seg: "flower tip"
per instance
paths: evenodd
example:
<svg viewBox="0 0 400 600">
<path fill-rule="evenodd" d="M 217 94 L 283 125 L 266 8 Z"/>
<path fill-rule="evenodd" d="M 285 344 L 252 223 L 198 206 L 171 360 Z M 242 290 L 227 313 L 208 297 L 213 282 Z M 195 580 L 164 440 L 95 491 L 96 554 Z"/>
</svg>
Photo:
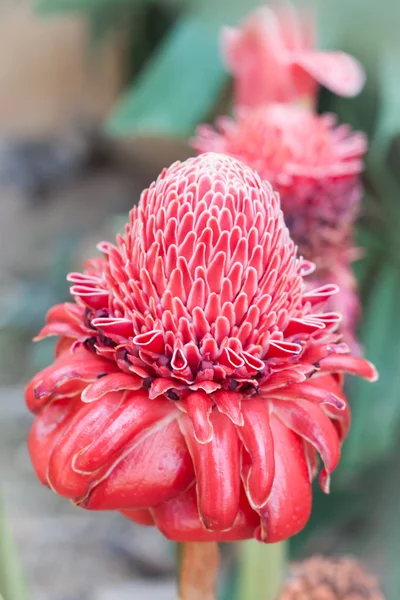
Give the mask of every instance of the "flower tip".
<svg viewBox="0 0 400 600">
<path fill-rule="evenodd" d="M 201 500 L 199 500 L 199 514 L 200 520 L 205 530 L 215 535 L 216 531 L 221 533 L 230 531 L 234 526 L 234 522 L 236 518 L 236 508 L 227 506 L 223 507 L 217 507 L 214 502 L 210 503 L 208 507 L 207 504 L 200 506 Z"/>
<path fill-rule="evenodd" d="M 90 394 L 90 386 L 89 386 L 82 392 L 81 397 L 81 401 L 85 404 L 89 404 L 98 400 L 98 397 Z"/>
<path fill-rule="evenodd" d="M 366 362 L 369 368 L 369 373 L 365 377 L 366 380 L 370 382 L 375 382 L 379 380 L 379 373 L 377 369 L 371 362 L 366 360 L 365 362 Z"/>
<path fill-rule="evenodd" d="M 323 492 L 328 495 L 330 494 L 330 474 L 325 470 L 327 469 L 323 468 L 320 473 L 319 477 L 319 481 L 320 487 Z"/>
<path fill-rule="evenodd" d="M 309 260 L 302 258 L 301 260 L 300 269 L 300 273 L 303 277 L 307 277 L 307 276 L 312 274 L 316 269 L 316 264 L 313 262 Z"/>
<path fill-rule="evenodd" d="M 220 33 L 220 44 L 222 59 L 225 66 L 228 70 L 232 69 L 232 66 L 235 61 L 234 58 L 236 52 L 235 52 L 239 37 L 239 33 L 236 29 L 229 26 L 222 26 Z"/>
<path fill-rule="evenodd" d="M 213 441 L 214 433 L 213 427 L 210 423 L 208 428 L 205 428 L 201 429 L 198 427 L 194 428 L 194 437 L 199 444 L 204 445 L 208 444 Z"/>
<path fill-rule="evenodd" d="M 344 410 L 346 407 L 346 403 L 343 399 L 336 395 L 332 393 L 329 393 L 325 399 L 323 403 L 326 404 L 330 404 L 332 405 L 340 411 Z"/>
<path fill-rule="evenodd" d="M 246 494 L 251 508 L 257 512 L 261 511 L 267 504 L 270 498 L 272 491 L 272 487 L 270 490 L 267 496 L 261 497 L 258 499 L 256 498 L 250 489 L 248 484 L 246 485 L 245 486 Z"/>
<path fill-rule="evenodd" d="M 266 543 L 267 542 L 268 532 L 267 534 L 267 529 L 263 520 L 261 520 L 261 524 L 257 527 L 255 531 L 254 538 L 258 541 L 262 543 Z"/>
<path fill-rule="evenodd" d="M 239 427 L 243 427 L 245 423 L 243 415 L 241 409 L 241 394 L 229 393 L 225 391 L 219 391 L 221 392 L 216 392 L 214 397 L 218 409 L 221 413 L 225 414 L 229 417 L 233 424 Z"/>
<path fill-rule="evenodd" d="M 346 355 L 350 353 L 350 348 L 347 343 L 343 342 L 337 344 L 336 345 L 331 347 L 332 353 L 337 354 L 342 354 Z"/>
<path fill-rule="evenodd" d="M 44 397 L 48 395 L 48 391 L 44 384 L 43 380 L 42 380 L 35 386 L 34 391 L 34 397 L 37 401 Z"/>
<path fill-rule="evenodd" d="M 100 241 L 96 246 L 97 249 L 101 252 L 107 254 L 109 250 L 111 245 L 109 242 L 105 241 Z"/>
<path fill-rule="evenodd" d="M 320 52 L 312 50 L 300 52 L 295 59 L 295 63 L 322 85 L 337 95 L 345 97 L 352 97 L 358 95 L 364 87 L 366 78 L 365 72 L 360 62 L 350 55 L 344 52 L 339 51 L 329 52 Z"/>
<path fill-rule="evenodd" d="M 358 363 L 358 372 L 353 373 L 360 376 L 364 379 L 369 382 L 375 382 L 379 379 L 379 375 L 378 371 L 374 365 L 369 361 L 367 359 L 354 357 L 350 357 L 356 366 Z"/>
<path fill-rule="evenodd" d="M 346 97 L 353 97 L 359 94 L 365 86 L 366 78 L 366 74 L 364 69 L 360 62 L 355 57 L 343 52 L 342 55 L 344 63 L 347 62 L 347 69 L 346 78 L 343 82 L 343 87 L 341 87 L 341 94 Z"/>
<path fill-rule="evenodd" d="M 31 338 L 33 342 L 38 342 L 50 337 L 57 335 L 58 333 L 59 332 L 55 331 L 51 324 L 46 324 L 38 333 L 35 337 Z"/>
<path fill-rule="evenodd" d="M 194 392 L 185 399 L 184 407 L 191 421 L 193 428 L 194 437 L 198 443 L 204 445 L 209 443 L 213 440 L 214 434 L 213 426 L 210 420 L 210 416 L 212 411 L 212 404 L 208 395 L 203 392 Z"/>
<path fill-rule="evenodd" d="M 242 414 L 240 414 L 236 420 L 232 421 L 237 427 L 244 427 L 245 423 L 244 418 Z"/>
</svg>

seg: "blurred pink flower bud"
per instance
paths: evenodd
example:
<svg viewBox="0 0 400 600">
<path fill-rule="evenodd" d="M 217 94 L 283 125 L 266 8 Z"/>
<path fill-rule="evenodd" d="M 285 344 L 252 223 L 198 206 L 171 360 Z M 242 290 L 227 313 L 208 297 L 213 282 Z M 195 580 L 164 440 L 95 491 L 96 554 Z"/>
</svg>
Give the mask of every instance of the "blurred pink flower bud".
<svg viewBox="0 0 400 600">
<path fill-rule="evenodd" d="M 235 94 L 234 102 L 238 106 L 255 106 L 278 102 L 295 102 L 304 100 L 313 105 L 320 84 L 337 94 L 343 96 L 354 96 L 360 92 L 365 82 L 365 77 L 363 69 L 357 60 L 345 53 L 320 51 L 316 48 L 315 35 L 315 22 L 310 13 L 298 11 L 289 3 L 272 8 L 265 6 L 258 8 L 245 19 L 239 28 L 224 27 L 221 34 L 221 46 L 225 65 L 234 78 Z"/>
<path fill-rule="evenodd" d="M 273 104 L 256 108 L 238 108 L 236 118 L 222 117 L 217 120 L 215 129 L 208 125 L 201 125 L 192 144 L 200 152 L 220 152 L 234 157 L 253 168 L 279 192 L 286 223 L 301 255 L 316 264 L 316 272 L 309 280 L 316 286 L 334 282 L 340 287 L 341 292 L 332 298 L 330 308 L 341 313 L 343 317 L 342 329 L 348 342 L 356 348 L 355 333 L 359 311 L 359 304 L 356 282 L 350 266 L 357 254 L 353 246 L 353 233 L 354 223 L 359 214 L 362 195 L 361 174 L 367 143 L 363 133 L 354 132 L 346 125 L 337 126 L 335 118 L 332 114 L 318 115 L 298 106 L 286 104 Z"/>
</svg>

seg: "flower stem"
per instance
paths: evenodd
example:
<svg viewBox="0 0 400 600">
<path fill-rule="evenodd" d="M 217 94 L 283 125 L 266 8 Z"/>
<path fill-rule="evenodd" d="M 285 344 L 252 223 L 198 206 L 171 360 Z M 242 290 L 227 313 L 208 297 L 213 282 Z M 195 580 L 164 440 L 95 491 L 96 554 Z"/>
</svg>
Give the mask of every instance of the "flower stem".
<svg viewBox="0 0 400 600">
<path fill-rule="evenodd" d="M 28 596 L 20 562 L 12 535 L 10 523 L 7 520 L 0 501 L 0 600 L 2 599 L 2 592 L 5 598 L 16 600 L 27 600 Z"/>
<path fill-rule="evenodd" d="M 286 554 L 286 543 L 282 542 L 274 544 L 263 544 L 254 540 L 251 540 L 240 543 L 239 567 L 237 591 L 236 600 L 277 600 L 285 576 Z"/>
<path fill-rule="evenodd" d="M 179 600 L 216 600 L 216 583 L 219 564 L 219 551 L 217 542 L 188 542 L 183 544 L 180 575 L 179 596 Z"/>
</svg>

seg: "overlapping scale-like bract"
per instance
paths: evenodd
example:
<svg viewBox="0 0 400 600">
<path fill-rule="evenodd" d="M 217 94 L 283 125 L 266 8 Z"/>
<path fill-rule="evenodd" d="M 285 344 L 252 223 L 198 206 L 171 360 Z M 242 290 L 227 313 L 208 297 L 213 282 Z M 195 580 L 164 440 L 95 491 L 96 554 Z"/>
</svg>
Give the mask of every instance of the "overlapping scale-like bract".
<svg viewBox="0 0 400 600">
<path fill-rule="evenodd" d="M 256 173 L 233 158 L 212 153 L 172 165 L 142 194 L 139 205 L 133 209 L 124 235 L 117 238 L 116 244 L 100 243 L 103 257 L 89 262 L 83 274 L 69 274 L 75 303 L 60 304 L 49 311 L 46 325 L 37 338 L 59 335 L 55 362 L 32 378 L 26 389 L 27 406 L 37 415 L 28 442 L 36 473 L 42 482 L 80 506 L 95 510 L 118 510 L 136 522 L 155 526 L 173 540 L 232 540 L 252 537 L 271 542 L 289 537 L 305 526 L 311 507 L 311 481 L 318 471 L 317 453 L 323 458 L 320 485 L 328 492 L 329 477 L 339 461 L 341 444 L 349 427 L 349 409 L 341 388 L 341 372 L 351 372 L 374 380 L 376 372 L 367 361 L 350 356 L 336 331 L 340 316 L 323 310 L 327 301 L 337 290 L 336 285 L 307 290 L 303 281 L 313 265 L 297 257 L 295 247 L 284 224 L 277 194 Z"/>
</svg>

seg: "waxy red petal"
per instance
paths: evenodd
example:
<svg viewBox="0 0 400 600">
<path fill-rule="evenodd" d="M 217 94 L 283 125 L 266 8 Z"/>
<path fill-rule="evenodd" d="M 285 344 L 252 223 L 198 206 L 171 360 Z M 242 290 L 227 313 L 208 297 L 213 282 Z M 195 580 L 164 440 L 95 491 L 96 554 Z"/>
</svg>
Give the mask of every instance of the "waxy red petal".
<svg viewBox="0 0 400 600">
<path fill-rule="evenodd" d="M 268 503 L 260 512 L 261 524 L 255 533 L 258 540 L 273 543 L 286 539 L 299 532 L 305 525 L 308 520 L 311 511 L 312 493 L 307 464 L 303 445 L 300 437 L 289 429 L 275 416 L 271 415 L 271 425 L 274 441 L 275 476 L 271 494 Z"/>
<path fill-rule="evenodd" d="M 49 486 L 47 476 L 49 460 L 55 446 L 74 417 L 76 412 L 80 410 L 80 404 L 79 400 L 64 399 L 50 405 L 35 418 L 29 434 L 28 443 L 29 453 L 36 473 L 42 484 Z"/>
<path fill-rule="evenodd" d="M 173 497 L 182 490 L 186 489 L 194 480 L 194 474 L 192 461 L 185 442 L 176 420 L 171 421 L 159 422 L 149 429 L 143 431 L 136 441 L 126 444 L 116 463 L 103 479 L 93 485 L 89 494 L 82 504 L 85 508 L 100 510 L 129 509 L 155 506 Z"/>
<path fill-rule="evenodd" d="M 242 407 L 244 426 L 237 428 L 237 432 L 243 444 L 245 450 L 242 454 L 242 477 L 247 496 L 251 505 L 255 508 L 259 508 L 265 505 L 270 495 L 275 473 L 274 450 L 274 443 L 270 425 L 268 404 L 264 401 L 256 399 L 244 399 Z"/>
<path fill-rule="evenodd" d="M 214 541 L 225 542 L 242 540 L 254 537 L 254 532 L 259 522 L 259 516 L 250 507 L 243 494 L 235 521 L 227 531 L 212 531 L 205 528 L 199 516 L 196 491 L 194 485 L 187 491 L 182 493 L 152 509 L 151 512 L 155 523 L 159 530 L 170 540 L 183 542 L 198 541 Z"/>
<path fill-rule="evenodd" d="M 222 413 L 226 414 L 232 422 L 240 427 L 244 425 L 244 419 L 242 414 L 241 407 L 242 395 L 238 393 L 232 392 L 222 391 L 218 391 L 214 393 L 213 398 L 217 406 L 218 410 Z"/>
<path fill-rule="evenodd" d="M 322 372 L 333 373 L 342 372 L 360 376 L 369 381 L 374 382 L 378 379 L 378 374 L 376 368 L 367 360 L 349 355 L 333 354 L 321 360 L 320 369 Z"/>
<path fill-rule="evenodd" d="M 87 382 L 94 381 L 100 376 L 119 370 L 115 364 L 105 359 L 99 357 L 80 348 L 79 352 L 62 354 L 53 364 L 39 372 L 29 383 L 25 391 L 28 408 L 33 412 L 37 412 L 45 404 L 55 395 L 65 395 L 65 385 L 77 381 L 77 390 L 82 389 L 82 382 Z"/>
<path fill-rule="evenodd" d="M 236 518 L 239 509 L 240 479 L 239 442 L 235 427 L 228 417 L 214 410 L 210 417 L 214 432 L 212 440 L 206 444 L 199 444 L 194 435 L 193 426 L 188 418 L 181 418 L 181 426 L 192 457 L 196 475 L 199 513 L 205 528 L 214 531 L 222 531 L 231 528 Z"/>
<path fill-rule="evenodd" d="M 34 341 L 38 341 L 46 337 L 56 335 L 63 335 L 75 338 L 79 337 L 84 331 L 84 308 L 72 303 L 64 303 L 56 305 L 49 310 L 46 316 L 46 324 L 34 339 Z"/>
<path fill-rule="evenodd" d="M 82 329 L 74 323 L 64 322 L 53 322 L 46 325 L 42 328 L 38 334 L 32 341 L 39 341 L 45 338 L 53 336 L 64 336 L 72 338 L 76 338 L 82 335 Z"/>
<path fill-rule="evenodd" d="M 150 404 L 146 394 L 143 390 L 139 392 L 127 392 L 119 397 L 119 401 L 115 402 L 119 395 L 111 394 L 109 403 L 105 397 L 104 399 L 106 406 L 102 410 L 110 409 L 110 417 L 106 422 L 104 428 L 93 437 L 90 444 L 82 449 L 73 459 L 73 467 L 76 472 L 89 473 L 94 473 L 119 452 L 123 452 L 129 443 L 133 441 L 135 436 L 173 415 L 177 416 L 179 412 L 176 407 L 161 400 L 155 400 Z M 74 436 L 73 432 L 69 431 L 66 436 Z M 78 437 L 77 444 L 82 439 Z"/>
<path fill-rule="evenodd" d="M 81 397 L 83 402 L 92 402 L 97 400 L 109 392 L 132 390 L 140 390 L 143 386 L 143 379 L 139 377 L 121 372 L 117 372 L 102 377 L 86 387 Z"/>
<path fill-rule="evenodd" d="M 342 442 L 348 433 L 350 428 L 351 416 L 349 407 L 341 385 L 335 375 L 324 375 L 310 381 L 310 384 L 333 394 L 341 399 L 345 403 L 345 407 L 343 410 L 337 408 L 331 404 L 323 406 L 324 412 L 329 416 L 337 430 L 340 442 Z"/>
<path fill-rule="evenodd" d="M 287 426 L 313 445 L 322 457 L 325 466 L 320 475 L 320 483 L 322 488 L 325 493 L 329 493 L 329 479 L 330 475 L 337 466 L 340 458 L 340 447 L 337 432 L 331 421 L 320 407 L 306 400 L 297 400 L 296 402 L 292 401 L 274 401 L 274 411 L 277 415 Z"/>
<path fill-rule="evenodd" d="M 332 389 L 327 389 L 319 384 L 321 378 L 317 378 L 316 380 L 311 379 L 303 383 L 289 385 L 289 386 L 276 392 L 272 392 L 270 395 L 277 399 L 286 399 L 291 400 L 304 399 L 313 402 L 332 405 L 338 410 L 344 410 L 346 407 L 346 401 L 343 397 L 339 387 L 339 393 L 335 394 Z"/>
<path fill-rule="evenodd" d="M 80 410 L 69 423 L 63 434 L 61 444 L 56 444 L 49 458 L 48 477 L 50 485 L 60 494 L 78 501 L 86 496 L 93 483 L 97 481 L 119 460 L 125 446 L 142 430 L 163 418 L 170 413 L 170 405 L 165 402 L 150 404 L 145 393 L 133 392 L 125 396 L 115 392 L 106 395 L 96 402 L 88 404 L 80 403 Z"/>
<path fill-rule="evenodd" d="M 146 526 L 154 526 L 155 524 L 152 516 L 150 510 L 144 509 L 128 509 L 119 511 L 127 518 L 141 525 Z"/>
<path fill-rule="evenodd" d="M 204 444 L 209 443 L 213 437 L 213 427 L 210 420 L 210 417 L 212 409 L 212 402 L 211 397 L 204 392 L 193 392 L 187 396 L 184 402 L 184 406 L 192 422 L 195 438 L 199 443 Z"/>
</svg>

